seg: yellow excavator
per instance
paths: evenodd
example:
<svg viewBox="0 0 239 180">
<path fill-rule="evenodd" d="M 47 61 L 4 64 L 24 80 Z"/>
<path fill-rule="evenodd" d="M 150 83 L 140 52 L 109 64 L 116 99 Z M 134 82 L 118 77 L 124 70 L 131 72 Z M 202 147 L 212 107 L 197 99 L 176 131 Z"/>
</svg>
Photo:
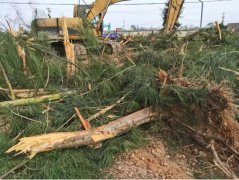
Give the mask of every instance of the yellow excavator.
<svg viewBox="0 0 239 180">
<path fill-rule="evenodd" d="M 64 47 L 63 40 L 64 42 L 64 36 L 62 28 L 63 22 L 65 20 L 67 27 L 69 35 L 69 40 L 74 43 L 75 47 L 76 55 L 86 54 L 87 52 L 81 40 L 85 38 L 79 33 L 79 29 L 85 28 L 86 22 L 90 23 L 90 28 L 93 34 L 97 37 L 101 37 L 103 33 L 103 20 L 108 8 L 112 5 L 124 1 L 129 1 L 127 0 L 97 0 L 91 5 L 75 5 L 74 10 L 73 18 L 47 18 L 37 19 L 33 20 L 32 24 L 37 32 L 44 32 L 48 37 L 51 42 L 52 47 L 56 49 Z M 169 4 L 166 22 L 165 31 L 168 35 L 168 33 L 172 32 L 177 22 L 185 0 L 169 0 Z"/>
</svg>

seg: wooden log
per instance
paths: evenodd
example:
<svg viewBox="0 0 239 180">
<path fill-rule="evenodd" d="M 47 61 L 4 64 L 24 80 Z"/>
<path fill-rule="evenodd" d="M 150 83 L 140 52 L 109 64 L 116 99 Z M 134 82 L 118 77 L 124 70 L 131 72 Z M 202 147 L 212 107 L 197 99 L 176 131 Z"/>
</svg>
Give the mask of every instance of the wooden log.
<svg viewBox="0 0 239 180">
<path fill-rule="evenodd" d="M 67 132 L 53 133 L 36 136 L 30 137 L 22 138 L 18 144 L 10 148 L 6 153 L 17 152 L 17 154 L 29 154 L 28 158 L 32 158 L 37 154 L 42 152 L 51 151 L 56 149 L 69 148 L 84 146 L 89 145 L 94 145 L 109 139 L 113 138 L 130 130 L 131 128 L 139 126 L 148 122 L 153 121 L 156 115 L 151 108 L 146 108 L 144 109 L 112 122 L 94 129 L 90 129 L 82 131 L 74 132 Z"/>
<path fill-rule="evenodd" d="M 36 104 L 50 102 L 57 101 L 63 98 L 64 98 L 75 95 L 79 94 L 80 92 L 76 90 L 71 91 L 63 92 L 51 95 L 42 96 L 34 98 L 26 98 L 10 101 L 8 101 L 0 102 L 0 108 L 3 108 L 15 106 L 20 106 Z"/>
</svg>

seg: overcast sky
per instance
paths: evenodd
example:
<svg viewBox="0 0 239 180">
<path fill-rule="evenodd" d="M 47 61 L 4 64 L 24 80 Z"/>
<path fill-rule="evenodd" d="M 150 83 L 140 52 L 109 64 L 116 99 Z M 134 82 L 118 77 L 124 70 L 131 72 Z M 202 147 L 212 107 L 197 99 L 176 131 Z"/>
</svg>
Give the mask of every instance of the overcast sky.
<svg viewBox="0 0 239 180">
<path fill-rule="evenodd" d="M 151 5 L 129 6 L 122 5 L 122 6 L 113 5 L 109 9 L 106 17 L 105 18 L 105 24 L 111 23 L 113 29 L 117 27 L 121 27 L 130 28 L 131 25 L 137 25 L 141 27 L 162 27 L 162 12 L 164 8 L 164 5 Z M 33 17 L 33 9 L 36 8 L 40 9 L 43 12 L 47 12 L 46 8 L 50 8 L 52 17 L 60 17 L 64 16 L 68 17 L 72 17 L 73 11 L 73 5 L 68 6 L 66 5 L 62 6 L 36 5 L 18 5 L 0 4 L 0 22 L 4 22 L 4 19 L 10 19 L 16 20 L 16 10 L 18 10 L 21 14 L 26 23 L 30 24 Z M 239 0 L 227 0 L 219 2 L 205 2 L 204 7 L 203 26 L 215 21 L 221 21 L 224 12 L 225 18 L 225 23 L 234 22 L 239 22 Z M 201 3 L 185 3 L 182 14 L 180 19 L 180 23 L 184 26 L 199 26 L 200 22 Z M 30 2 L 50 3 L 78 3 L 78 0 L 31 0 Z M 164 3 L 168 0 L 132 0 L 128 2 L 123 2 L 120 4 L 139 3 L 146 3 L 150 2 L 155 3 L 160 2 Z M 11 2 L 29 2 L 28 0 L 0 0 L 0 2 L 4 1 Z M 186 0 L 186 2 L 198 2 L 198 0 Z M 95 2 L 92 0 L 85 0 L 85 2 L 90 3 Z"/>
</svg>

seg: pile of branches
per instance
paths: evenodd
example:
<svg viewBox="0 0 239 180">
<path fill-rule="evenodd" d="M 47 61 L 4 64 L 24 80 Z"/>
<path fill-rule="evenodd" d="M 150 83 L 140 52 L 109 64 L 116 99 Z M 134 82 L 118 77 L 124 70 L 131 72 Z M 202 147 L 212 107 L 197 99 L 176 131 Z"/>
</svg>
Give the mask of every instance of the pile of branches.
<svg viewBox="0 0 239 180">
<path fill-rule="evenodd" d="M 158 74 L 158 79 L 162 85 L 163 93 L 171 96 L 175 96 L 175 91 L 172 91 L 169 87 L 175 85 L 182 90 L 188 90 L 192 91 L 199 90 L 205 90 L 206 94 L 206 101 L 196 102 L 197 101 L 192 101 L 191 105 L 186 107 L 181 104 L 176 105 L 172 107 L 164 109 L 163 119 L 164 119 L 169 123 L 175 122 L 172 128 L 176 130 L 181 129 L 186 133 L 191 135 L 196 142 L 211 150 L 212 155 L 212 159 L 216 166 L 229 178 L 237 178 L 236 174 L 238 170 L 239 160 L 239 124 L 236 119 L 238 113 L 233 94 L 230 88 L 228 87 L 226 82 L 223 82 L 219 85 L 211 84 L 209 85 L 204 82 L 188 80 L 184 78 L 173 77 L 161 69 Z M 189 115 L 194 117 L 190 120 Z M 201 99 L 198 95 L 197 99 Z"/>
</svg>

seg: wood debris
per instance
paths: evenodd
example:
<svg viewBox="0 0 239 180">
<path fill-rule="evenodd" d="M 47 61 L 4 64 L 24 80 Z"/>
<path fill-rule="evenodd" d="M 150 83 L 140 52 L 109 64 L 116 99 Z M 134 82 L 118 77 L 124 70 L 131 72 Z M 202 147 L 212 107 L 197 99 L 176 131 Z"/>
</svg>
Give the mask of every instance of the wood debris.
<svg viewBox="0 0 239 180">
<path fill-rule="evenodd" d="M 81 115 L 80 111 L 76 106 L 75 109 L 76 113 L 80 120 L 83 126 L 86 130 L 91 129 L 92 129 L 92 127 L 88 120 L 84 120 L 86 119 Z"/>
</svg>

